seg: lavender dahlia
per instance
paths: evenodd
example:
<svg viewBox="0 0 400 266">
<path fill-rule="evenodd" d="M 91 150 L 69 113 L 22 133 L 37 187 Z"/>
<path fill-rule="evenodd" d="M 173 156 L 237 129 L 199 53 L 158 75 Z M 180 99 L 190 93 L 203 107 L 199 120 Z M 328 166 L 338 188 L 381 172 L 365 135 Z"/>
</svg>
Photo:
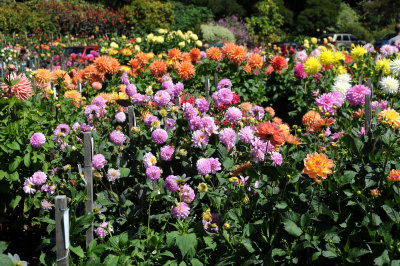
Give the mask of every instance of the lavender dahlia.
<svg viewBox="0 0 400 266">
<path fill-rule="evenodd" d="M 157 92 L 154 97 L 154 100 L 157 105 L 162 107 L 166 105 L 170 102 L 171 98 L 170 94 L 166 91 L 165 90 L 161 90 Z"/>
<path fill-rule="evenodd" d="M 220 80 L 217 86 L 217 89 L 220 90 L 223 88 L 226 88 L 230 90 L 232 86 L 232 84 L 230 80 L 226 78 L 221 80 Z"/>
<path fill-rule="evenodd" d="M 198 147 L 203 147 L 207 145 L 209 140 L 209 137 L 207 133 L 201 130 L 197 130 L 195 131 L 194 131 L 192 136 L 193 146 Z"/>
<path fill-rule="evenodd" d="M 198 110 L 200 111 L 198 112 L 204 113 L 208 111 L 209 107 L 209 103 L 206 99 L 202 98 L 197 98 L 195 102 Z"/>
<path fill-rule="evenodd" d="M 126 116 L 124 112 L 118 112 L 115 116 L 117 122 L 120 123 L 124 123 L 126 120 Z"/>
<path fill-rule="evenodd" d="M 30 139 L 30 143 L 32 147 L 39 148 L 46 142 L 46 138 L 44 134 L 39 132 L 37 132 L 32 135 Z"/>
<path fill-rule="evenodd" d="M 107 171 L 107 177 L 110 182 L 114 182 L 116 180 L 120 178 L 120 170 L 111 168 Z"/>
<path fill-rule="evenodd" d="M 278 152 L 272 152 L 271 156 L 270 157 L 271 161 L 272 159 L 272 165 L 274 166 L 278 165 L 281 166 L 282 164 L 282 155 Z"/>
<path fill-rule="evenodd" d="M 249 126 L 247 126 L 243 128 L 239 131 L 239 138 L 242 142 L 247 143 L 251 143 L 254 137 L 254 133 L 253 129 Z"/>
<path fill-rule="evenodd" d="M 262 120 L 264 118 L 265 114 L 264 108 L 263 108 L 259 106 L 255 106 L 253 107 L 252 107 L 250 111 L 250 115 L 257 120 Z"/>
<path fill-rule="evenodd" d="M 198 160 L 196 164 L 198 172 L 201 175 L 206 175 L 211 173 L 211 165 L 210 161 L 206 158 L 202 158 Z"/>
<path fill-rule="evenodd" d="M 33 187 L 34 185 L 32 181 L 32 177 L 30 177 L 25 180 L 23 189 L 25 193 L 30 194 L 32 194 L 36 192 L 36 189 Z"/>
<path fill-rule="evenodd" d="M 46 200 L 45 200 L 41 202 L 41 205 L 42 209 L 48 210 L 53 209 L 51 208 L 55 205 L 51 203 Z"/>
</svg>

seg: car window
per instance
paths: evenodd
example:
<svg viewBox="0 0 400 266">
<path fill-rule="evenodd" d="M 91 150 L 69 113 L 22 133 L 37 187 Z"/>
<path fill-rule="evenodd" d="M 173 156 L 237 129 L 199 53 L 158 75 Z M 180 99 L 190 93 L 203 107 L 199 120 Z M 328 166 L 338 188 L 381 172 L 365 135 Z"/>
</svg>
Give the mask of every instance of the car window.
<svg viewBox="0 0 400 266">
<path fill-rule="evenodd" d="M 343 40 L 345 41 L 349 41 L 349 36 L 347 35 L 343 35 Z"/>
<path fill-rule="evenodd" d="M 342 36 L 341 35 L 337 35 L 337 36 L 336 40 L 339 41 L 343 40 L 342 39 Z"/>
<path fill-rule="evenodd" d="M 355 36 L 351 35 L 350 34 L 350 39 L 353 41 L 357 41 L 357 38 Z"/>
</svg>

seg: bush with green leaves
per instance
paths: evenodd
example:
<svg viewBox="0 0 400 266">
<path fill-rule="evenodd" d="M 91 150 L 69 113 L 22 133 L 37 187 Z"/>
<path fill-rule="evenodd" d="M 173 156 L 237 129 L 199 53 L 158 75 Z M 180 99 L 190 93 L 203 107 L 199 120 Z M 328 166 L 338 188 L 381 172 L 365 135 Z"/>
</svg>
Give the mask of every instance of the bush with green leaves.
<svg viewBox="0 0 400 266">
<path fill-rule="evenodd" d="M 224 27 L 220 26 L 216 26 L 209 24 L 204 24 L 200 26 L 200 27 L 203 39 L 206 43 L 214 43 L 231 42 L 235 42 L 235 37 L 233 33 L 228 29 Z"/>
<path fill-rule="evenodd" d="M 189 31 L 199 27 L 201 23 L 204 23 L 212 20 L 214 16 L 212 12 L 206 7 L 197 6 L 193 5 L 185 5 L 180 2 L 172 1 L 174 8 L 174 15 L 175 21 L 171 28 L 173 30 Z"/>
</svg>

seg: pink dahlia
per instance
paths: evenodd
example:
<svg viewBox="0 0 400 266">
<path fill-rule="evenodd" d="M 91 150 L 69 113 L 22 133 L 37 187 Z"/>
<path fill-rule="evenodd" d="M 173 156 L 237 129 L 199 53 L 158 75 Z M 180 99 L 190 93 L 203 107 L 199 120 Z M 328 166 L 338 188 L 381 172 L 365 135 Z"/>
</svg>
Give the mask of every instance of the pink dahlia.
<svg viewBox="0 0 400 266">
<path fill-rule="evenodd" d="M 190 207 L 184 202 L 177 203 L 177 206 L 172 207 L 172 216 L 176 219 L 184 219 L 188 217 L 190 213 Z"/>
<path fill-rule="evenodd" d="M 39 148 L 46 142 L 46 138 L 44 134 L 39 132 L 37 132 L 32 135 L 30 139 L 30 143 L 32 147 Z"/>
<path fill-rule="evenodd" d="M 120 178 L 120 170 L 111 168 L 107 171 L 107 177 L 110 182 L 114 182 L 116 180 Z"/>
<path fill-rule="evenodd" d="M 166 91 L 165 90 L 161 90 L 157 92 L 154 97 L 154 101 L 157 105 L 162 107 L 166 105 L 170 102 L 171 98 L 170 94 Z"/>
<path fill-rule="evenodd" d="M 226 88 L 230 90 L 232 86 L 232 84 L 230 80 L 226 78 L 224 79 L 223 79 L 220 81 L 219 82 L 217 86 L 217 89 L 220 90 L 223 88 Z"/>
<path fill-rule="evenodd" d="M 308 76 L 307 75 L 304 70 L 304 67 L 302 63 L 299 63 L 295 65 L 294 70 L 294 76 L 299 79 L 304 79 Z"/>
<path fill-rule="evenodd" d="M 150 166 L 152 166 L 156 164 L 157 162 L 157 160 L 155 156 L 150 152 L 148 153 L 146 153 L 143 157 L 143 162 L 145 167 L 148 168 Z"/>
<path fill-rule="evenodd" d="M 105 155 L 99 154 L 97 154 L 93 156 L 93 162 L 92 160 L 93 166 L 94 168 L 98 170 L 102 169 L 105 165 L 107 162 L 104 156 Z"/>
<path fill-rule="evenodd" d="M 137 92 L 136 86 L 133 84 L 128 84 L 126 87 L 125 91 L 127 95 L 131 97 L 135 95 Z"/>
<path fill-rule="evenodd" d="M 167 146 L 163 146 L 160 150 L 160 156 L 162 160 L 167 161 L 171 161 L 173 153 L 174 153 L 174 148 L 172 146 L 166 145 Z"/>
<path fill-rule="evenodd" d="M 19 81 L 15 84 L 11 86 L 9 86 L 4 83 L 0 82 L 0 89 L 4 90 L 7 94 L 11 97 L 15 95 L 17 99 L 21 101 L 25 101 L 30 97 L 33 95 L 33 89 L 32 89 L 30 81 L 22 74 L 16 76 L 11 80 L 13 81 L 17 80 Z"/>
<path fill-rule="evenodd" d="M 262 120 L 264 118 L 265 114 L 264 108 L 263 108 L 259 106 L 255 106 L 253 107 L 252 107 L 250 111 L 250 115 L 257 120 Z"/>
<path fill-rule="evenodd" d="M 220 163 L 218 158 L 209 158 L 208 160 L 210 164 L 211 169 L 211 173 L 216 174 L 216 173 L 218 173 L 216 172 L 221 170 L 221 163 Z"/>
<path fill-rule="evenodd" d="M 200 99 L 196 99 L 195 103 L 199 112 L 204 113 L 208 111 L 209 107 L 209 103 L 206 99 L 202 98 L 198 98 Z"/>
<path fill-rule="evenodd" d="M 243 128 L 239 131 L 239 138 L 242 142 L 247 143 L 251 143 L 254 137 L 254 133 L 253 129 L 249 126 L 247 126 Z"/>
<path fill-rule="evenodd" d="M 166 142 L 168 138 L 168 134 L 165 130 L 161 129 L 157 129 L 153 131 L 152 136 L 153 141 L 158 144 L 162 144 Z"/>
<path fill-rule="evenodd" d="M 201 130 L 197 130 L 195 131 L 194 131 L 192 136 L 193 146 L 198 147 L 203 147 L 207 145 L 209 140 L 209 137 L 207 133 Z"/>
<path fill-rule="evenodd" d="M 146 170 L 146 175 L 150 180 L 154 181 L 159 179 L 161 175 L 161 171 L 159 167 L 155 166 L 149 166 Z"/>
<path fill-rule="evenodd" d="M 370 94 L 371 94 L 371 90 L 367 87 L 362 85 L 356 85 L 352 87 L 346 92 L 346 99 L 350 104 L 354 106 L 363 105 L 365 104 L 365 95 Z"/>
<path fill-rule="evenodd" d="M 36 172 L 32 175 L 32 179 L 31 180 L 34 185 L 41 185 L 45 183 L 47 179 L 47 175 L 43 172 L 42 171 L 38 171 Z"/>
<path fill-rule="evenodd" d="M 280 165 L 278 166 L 282 165 L 282 155 L 278 152 L 272 152 L 271 156 L 270 157 L 271 161 L 272 159 L 272 164 L 273 166 Z"/>
<path fill-rule="evenodd" d="M 124 123 L 126 120 L 126 116 L 124 112 L 118 112 L 115 116 L 117 122 L 120 123 Z"/>
<path fill-rule="evenodd" d="M 242 113 L 240 109 L 236 107 L 232 107 L 228 108 L 225 114 L 225 117 L 229 122 L 234 123 L 237 121 L 240 121 L 242 117 Z"/>
<path fill-rule="evenodd" d="M 110 135 L 110 137 L 109 137 L 112 142 L 118 146 L 122 146 L 124 143 L 124 142 L 126 139 L 125 135 L 119 131 L 118 130 L 114 130 Z"/>
<path fill-rule="evenodd" d="M 187 202 L 185 203 L 190 203 L 194 200 L 195 196 L 194 190 L 188 185 L 186 184 L 180 188 L 180 194 L 182 201 Z"/>
<path fill-rule="evenodd" d="M 198 172 L 201 175 L 206 175 L 211 173 L 211 165 L 210 161 L 206 158 L 202 158 L 198 160 L 196 164 Z"/>
<path fill-rule="evenodd" d="M 231 103 L 233 99 L 233 95 L 232 91 L 228 88 L 221 88 L 217 93 L 217 98 L 219 103 L 224 104 L 229 104 Z"/>
<path fill-rule="evenodd" d="M 30 194 L 32 194 L 36 192 L 36 189 L 32 186 L 34 186 L 32 179 L 32 177 L 30 177 L 25 180 L 23 189 L 25 193 Z"/>
<path fill-rule="evenodd" d="M 166 178 L 166 179 L 164 183 L 165 188 L 169 191 L 174 192 L 179 190 L 179 186 L 176 181 L 177 177 L 178 176 L 170 175 Z"/>
<path fill-rule="evenodd" d="M 222 130 L 221 130 L 219 134 L 220 141 L 225 145 L 228 151 L 235 146 L 236 134 L 234 130 L 230 128 L 226 128 Z"/>
</svg>

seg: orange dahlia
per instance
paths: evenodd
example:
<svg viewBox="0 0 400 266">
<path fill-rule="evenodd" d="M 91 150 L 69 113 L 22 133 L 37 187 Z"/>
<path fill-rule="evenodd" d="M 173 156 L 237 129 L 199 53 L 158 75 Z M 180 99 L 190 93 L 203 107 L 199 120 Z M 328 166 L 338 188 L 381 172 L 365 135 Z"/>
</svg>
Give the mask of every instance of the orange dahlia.
<svg viewBox="0 0 400 266">
<path fill-rule="evenodd" d="M 139 52 L 135 55 L 135 59 L 137 59 L 142 66 L 147 65 L 148 61 L 148 56 L 143 52 Z"/>
<path fill-rule="evenodd" d="M 207 56 L 207 58 L 213 61 L 218 61 L 222 60 L 223 55 L 221 51 L 218 47 L 212 47 L 206 50 Z"/>
<path fill-rule="evenodd" d="M 400 170 L 394 170 L 394 169 L 390 171 L 390 176 L 387 177 L 388 180 L 392 182 L 400 181 Z"/>
<path fill-rule="evenodd" d="M 176 61 L 180 60 L 182 53 L 179 49 L 175 48 L 173 48 L 168 51 L 168 59 L 175 61 Z"/>
<path fill-rule="evenodd" d="M 314 179 L 317 183 L 321 183 L 321 179 L 326 179 L 328 174 L 332 174 L 332 169 L 334 165 L 332 160 L 327 157 L 327 155 L 320 153 L 315 153 L 313 154 L 308 154 L 306 158 L 304 159 L 304 163 L 305 169 L 304 167 L 303 172 L 308 175 L 309 175 L 309 177 Z"/>
<path fill-rule="evenodd" d="M 312 125 L 309 130 L 311 132 L 315 132 L 323 129 L 333 124 L 336 121 L 332 118 L 325 118 L 318 121 L 313 124 Z"/>
<path fill-rule="evenodd" d="M 254 53 L 250 55 L 248 59 L 248 63 L 252 69 L 261 69 L 263 64 L 263 59 L 261 55 L 257 53 Z"/>
<path fill-rule="evenodd" d="M 222 52 L 224 57 L 228 58 L 232 56 L 233 54 L 233 52 L 236 47 L 237 46 L 233 43 L 225 43 L 223 47 L 222 48 Z"/>
<path fill-rule="evenodd" d="M 52 77 L 50 71 L 47 69 L 39 69 L 35 71 L 33 76 L 36 83 L 42 84 L 46 84 L 50 82 Z"/>
<path fill-rule="evenodd" d="M 101 73 L 110 74 L 114 74 L 118 72 L 120 64 L 119 63 L 117 59 L 112 57 L 106 56 L 100 56 L 95 59 L 94 64 L 97 70 Z"/>
<path fill-rule="evenodd" d="M 248 73 L 251 73 L 252 70 L 250 65 L 248 62 L 244 67 L 243 65 L 243 70 Z"/>
<path fill-rule="evenodd" d="M 271 107 L 267 107 L 265 108 L 265 112 L 266 112 L 272 117 L 276 116 L 275 115 L 275 110 Z"/>
<path fill-rule="evenodd" d="M 246 112 L 250 112 L 252 107 L 252 104 L 249 102 L 244 102 L 240 104 L 240 107 Z"/>
<path fill-rule="evenodd" d="M 240 63 L 246 60 L 247 54 L 247 49 L 243 46 L 235 46 L 231 54 L 228 58 L 233 62 Z"/>
<path fill-rule="evenodd" d="M 8 86 L 4 83 L 0 82 L 0 88 L 3 90 L 11 97 L 15 95 L 18 100 L 23 101 L 27 100 L 29 97 L 33 95 L 33 90 L 31 86 L 31 84 L 27 77 L 22 74 L 13 77 L 12 80 L 14 80 L 18 79 L 18 81 L 15 85 L 9 86 Z"/>
<path fill-rule="evenodd" d="M 115 100 L 116 97 L 114 93 L 101 93 L 96 96 L 96 97 L 100 96 L 101 97 L 107 101 L 107 102 Z"/>
<path fill-rule="evenodd" d="M 79 92 L 76 90 L 69 90 L 64 93 L 64 98 L 69 98 L 73 99 L 74 102 L 77 107 L 80 105 L 80 101 L 82 97 L 80 92 Z"/>
<path fill-rule="evenodd" d="M 201 57 L 201 53 L 200 49 L 196 48 L 192 48 L 189 53 L 192 63 L 194 63 L 194 64 L 198 62 L 199 61 Z"/>
<path fill-rule="evenodd" d="M 88 65 L 84 70 L 84 77 L 89 83 L 98 82 L 102 83 L 105 80 L 104 73 L 100 73 L 94 65 L 92 64 L 93 65 Z"/>
<path fill-rule="evenodd" d="M 153 76 L 158 77 L 160 77 L 167 73 L 167 66 L 165 62 L 166 61 L 160 60 L 155 60 L 148 67 Z"/>
<path fill-rule="evenodd" d="M 399 128 L 400 124 L 400 114 L 396 111 L 393 109 L 387 109 L 381 111 L 378 116 L 378 121 L 385 125 L 387 125 L 392 127 L 395 129 Z"/>
<path fill-rule="evenodd" d="M 182 61 L 191 61 L 191 57 L 189 53 L 183 53 L 182 56 Z"/>
<path fill-rule="evenodd" d="M 131 56 L 132 56 L 132 51 L 128 48 L 124 48 L 120 50 L 119 49 L 119 54 L 121 54 L 121 55 L 126 57 Z"/>
<path fill-rule="evenodd" d="M 280 56 L 275 56 L 271 61 L 271 65 L 275 70 L 280 71 L 287 67 L 287 61 L 284 57 Z"/>
<path fill-rule="evenodd" d="M 66 71 L 59 69 L 54 69 L 51 73 L 52 80 L 56 82 L 57 82 L 58 78 L 59 78 L 63 79 L 63 83 L 66 87 L 67 86 L 72 83 L 72 80 Z"/>
<path fill-rule="evenodd" d="M 321 120 L 322 119 L 320 115 L 317 111 L 309 111 L 303 116 L 302 120 L 302 124 L 307 127 L 309 128 L 310 127 L 315 123 Z"/>
<path fill-rule="evenodd" d="M 290 134 L 284 136 L 285 142 L 291 144 L 298 145 L 302 144 L 302 143 L 299 138 L 296 137 Z"/>
<path fill-rule="evenodd" d="M 177 72 L 180 78 L 184 80 L 190 79 L 195 73 L 195 68 L 193 64 L 189 61 L 183 61 L 183 62 L 178 64 L 177 67 Z"/>
<path fill-rule="evenodd" d="M 132 59 L 128 62 L 128 66 L 129 65 L 132 67 L 132 71 L 136 72 L 137 71 L 140 69 L 142 65 L 139 60 L 135 58 L 136 59 Z"/>
<path fill-rule="evenodd" d="M 275 123 L 277 125 L 281 125 L 282 123 L 282 119 L 278 117 L 274 117 L 272 120 L 274 124 Z"/>
<path fill-rule="evenodd" d="M 270 141 L 274 146 L 278 146 L 283 144 L 284 142 L 284 136 L 283 132 L 278 125 L 275 124 L 269 121 L 267 122 L 263 122 L 258 125 L 256 131 L 257 135 L 262 139 L 266 141 Z"/>
</svg>

